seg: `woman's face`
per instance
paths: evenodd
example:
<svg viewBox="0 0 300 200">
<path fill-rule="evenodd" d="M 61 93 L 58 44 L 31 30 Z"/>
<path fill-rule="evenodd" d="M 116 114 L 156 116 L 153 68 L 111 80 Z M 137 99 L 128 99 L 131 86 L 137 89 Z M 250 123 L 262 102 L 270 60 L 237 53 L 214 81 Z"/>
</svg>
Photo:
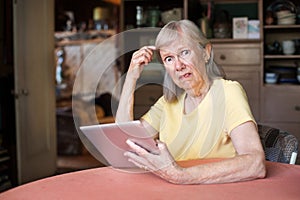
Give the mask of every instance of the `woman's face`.
<svg viewBox="0 0 300 200">
<path fill-rule="evenodd" d="M 205 61 L 204 57 L 206 53 L 205 54 L 205 49 L 201 48 L 198 44 L 194 45 L 187 45 L 190 44 L 181 40 L 175 40 L 171 45 L 164 47 L 160 49 L 160 53 L 162 60 L 167 72 L 173 80 L 177 86 L 187 91 L 188 90 L 200 88 L 202 87 L 204 80 L 204 76 L 206 76 L 205 65 Z"/>
</svg>

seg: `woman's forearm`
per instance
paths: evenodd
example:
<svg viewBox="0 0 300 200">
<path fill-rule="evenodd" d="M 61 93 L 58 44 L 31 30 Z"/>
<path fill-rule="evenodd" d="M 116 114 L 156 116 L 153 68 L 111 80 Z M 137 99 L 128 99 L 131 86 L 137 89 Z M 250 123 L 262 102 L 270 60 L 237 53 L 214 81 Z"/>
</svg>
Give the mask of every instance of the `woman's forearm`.
<svg viewBox="0 0 300 200">
<path fill-rule="evenodd" d="M 257 158 L 261 156 L 247 155 L 241 155 L 234 158 L 225 160 L 218 162 L 200 165 L 192 167 L 186 168 L 177 168 L 176 173 L 172 172 L 172 178 L 168 181 L 178 184 L 206 184 L 227 183 L 241 181 L 251 180 L 259 178 L 264 178 L 266 174 L 265 163 L 262 155 L 260 160 Z M 177 177 L 173 175 L 177 174 Z"/>
<path fill-rule="evenodd" d="M 116 122 L 121 122 L 132 121 L 134 118 L 133 110 L 134 102 L 134 93 L 136 85 L 136 80 L 128 78 L 126 78 L 124 83 L 120 99 L 118 107 L 116 114 Z"/>
<path fill-rule="evenodd" d="M 143 70 L 144 66 L 148 64 L 152 60 L 153 52 L 156 48 L 153 46 L 146 46 L 133 53 L 132 57 L 131 62 L 128 69 L 124 85 L 123 86 L 121 97 L 119 103 L 119 104 L 116 115 L 116 122 L 121 122 L 132 121 L 134 118 L 133 110 L 134 100 L 134 93 L 137 79 L 139 78 Z"/>
</svg>

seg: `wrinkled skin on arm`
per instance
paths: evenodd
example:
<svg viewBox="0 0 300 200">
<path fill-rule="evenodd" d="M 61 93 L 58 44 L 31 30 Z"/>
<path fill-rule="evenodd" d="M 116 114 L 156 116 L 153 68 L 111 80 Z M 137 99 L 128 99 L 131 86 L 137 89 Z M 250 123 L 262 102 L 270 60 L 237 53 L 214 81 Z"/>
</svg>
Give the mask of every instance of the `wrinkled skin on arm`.
<svg viewBox="0 0 300 200">
<path fill-rule="evenodd" d="M 259 178 L 264 178 L 266 174 L 265 161 L 264 153 L 260 141 L 254 122 L 247 122 L 240 125 L 232 131 L 231 135 L 233 143 L 238 155 L 233 158 L 223 160 L 218 162 L 206 164 L 185 168 L 183 168 L 176 164 L 167 147 L 164 143 L 158 141 L 159 154 L 153 154 L 147 151 L 146 150 L 130 141 L 127 141 L 128 145 L 132 148 L 135 153 L 129 152 L 125 153 L 129 160 L 139 167 L 146 169 L 169 182 L 177 184 L 201 184 L 224 183 L 251 180 Z"/>
</svg>

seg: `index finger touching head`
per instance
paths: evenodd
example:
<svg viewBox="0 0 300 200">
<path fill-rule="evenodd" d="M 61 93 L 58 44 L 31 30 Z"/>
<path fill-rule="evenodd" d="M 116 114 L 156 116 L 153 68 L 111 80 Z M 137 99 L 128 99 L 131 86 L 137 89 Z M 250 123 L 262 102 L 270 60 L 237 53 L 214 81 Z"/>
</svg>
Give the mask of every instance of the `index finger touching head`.
<svg viewBox="0 0 300 200">
<path fill-rule="evenodd" d="M 150 45 L 152 46 L 148 46 L 146 47 L 152 50 L 156 50 L 156 46 Z"/>
</svg>

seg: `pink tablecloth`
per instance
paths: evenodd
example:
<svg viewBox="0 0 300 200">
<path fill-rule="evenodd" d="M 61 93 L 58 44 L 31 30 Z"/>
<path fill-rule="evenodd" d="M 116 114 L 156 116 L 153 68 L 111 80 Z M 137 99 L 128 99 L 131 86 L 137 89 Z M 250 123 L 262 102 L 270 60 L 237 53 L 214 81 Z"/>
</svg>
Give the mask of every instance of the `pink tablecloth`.
<svg viewBox="0 0 300 200">
<path fill-rule="evenodd" d="M 118 170 L 108 167 L 87 170 L 51 177 L 23 185 L 0 194 L 0 200 L 7 200 L 22 199 L 27 200 L 45 200 L 68 199 L 72 200 L 95 199 L 163 199 L 171 200 L 180 199 L 212 199 L 216 200 L 221 199 L 236 199 L 240 200 L 247 199 L 270 199 L 274 200 L 279 199 L 289 200 L 300 199 L 300 166 L 268 162 L 266 163 L 268 172 L 267 178 L 251 181 L 226 184 L 200 185 L 176 185 L 167 182 L 150 173 L 131 173 Z"/>
</svg>

